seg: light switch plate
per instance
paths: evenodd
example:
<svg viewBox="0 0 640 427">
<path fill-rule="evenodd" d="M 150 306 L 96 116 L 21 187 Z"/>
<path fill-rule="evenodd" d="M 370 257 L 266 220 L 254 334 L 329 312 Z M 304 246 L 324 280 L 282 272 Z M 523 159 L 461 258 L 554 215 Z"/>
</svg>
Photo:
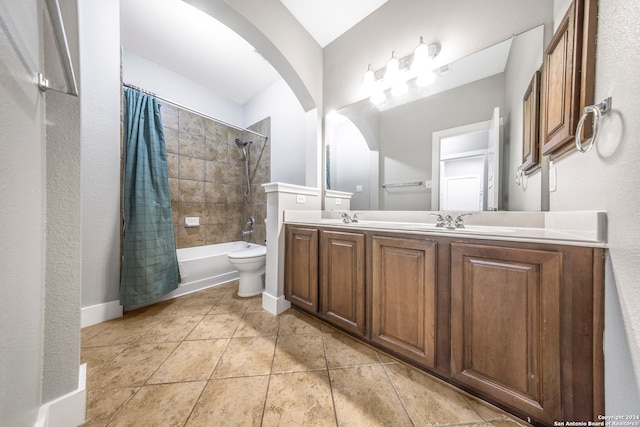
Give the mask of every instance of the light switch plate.
<svg viewBox="0 0 640 427">
<path fill-rule="evenodd" d="M 362 192 L 363 190 L 363 186 L 361 185 L 356 185 L 356 192 Z"/>
<path fill-rule="evenodd" d="M 306 203 L 306 199 L 305 195 L 296 195 L 296 203 L 300 204 L 304 204 Z"/>
<path fill-rule="evenodd" d="M 338 198 L 336 199 L 335 200 L 335 204 L 337 205 L 341 205 L 342 203 L 342 199 Z"/>
<path fill-rule="evenodd" d="M 557 189 L 557 174 L 555 165 L 551 161 L 549 164 L 549 191 L 554 193 Z"/>
</svg>

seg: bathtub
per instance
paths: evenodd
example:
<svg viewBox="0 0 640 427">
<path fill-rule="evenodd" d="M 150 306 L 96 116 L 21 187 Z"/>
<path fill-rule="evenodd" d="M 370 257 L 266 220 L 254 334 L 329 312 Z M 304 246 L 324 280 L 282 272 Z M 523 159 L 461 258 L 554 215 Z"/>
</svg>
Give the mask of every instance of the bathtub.
<svg viewBox="0 0 640 427">
<path fill-rule="evenodd" d="M 181 278 L 181 282 L 178 288 L 162 298 L 164 300 L 176 297 L 183 295 L 238 279 L 239 276 L 237 270 L 228 262 L 227 255 L 231 252 L 244 249 L 258 245 L 240 241 L 180 249 L 177 249 L 177 255 Z"/>
</svg>

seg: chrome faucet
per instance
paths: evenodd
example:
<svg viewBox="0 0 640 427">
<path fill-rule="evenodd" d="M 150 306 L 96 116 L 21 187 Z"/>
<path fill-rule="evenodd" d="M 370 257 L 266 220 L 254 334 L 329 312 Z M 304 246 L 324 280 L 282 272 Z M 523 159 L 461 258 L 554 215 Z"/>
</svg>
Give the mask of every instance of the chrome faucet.
<svg viewBox="0 0 640 427">
<path fill-rule="evenodd" d="M 444 216 L 441 214 L 431 214 L 432 216 L 436 216 L 436 227 L 443 228 L 452 229 L 461 228 L 465 228 L 464 226 L 463 217 L 472 215 L 469 212 L 464 214 L 458 215 L 455 219 L 450 215 L 448 214 Z"/>
<path fill-rule="evenodd" d="M 343 223 L 349 223 L 354 222 L 353 220 L 346 212 L 342 212 L 341 214 L 342 220 L 343 218 Z M 357 222 L 357 218 L 356 216 L 356 220 L 355 222 Z"/>
<path fill-rule="evenodd" d="M 473 215 L 470 213 L 466 213 L 464 214 L 458 215 L 454 221 L 455 228 L 465 228 L 463 220 L 463 217 Z"/>
</svg>

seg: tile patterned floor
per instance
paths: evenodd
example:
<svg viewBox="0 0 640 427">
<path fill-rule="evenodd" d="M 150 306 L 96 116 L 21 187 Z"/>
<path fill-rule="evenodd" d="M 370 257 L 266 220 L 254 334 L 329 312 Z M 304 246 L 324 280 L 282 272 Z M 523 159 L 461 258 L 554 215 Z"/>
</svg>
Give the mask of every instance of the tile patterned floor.
<svg viewBox="0 0 640 427">
<path fill-rule="evenodd" d="M 275 317 L 261 309 L 261 297 L 237 298 L 237 281 L 127 313 L 121 318 L 82 329 L 82 363 L 87 363 L 87 426 L 373 426 L 398 426 L 475 425 L 507 427 L 524 426 L 500 411 L 469 398 L 427 375 L 394 360 L 294 309 Z"/>
</svg>

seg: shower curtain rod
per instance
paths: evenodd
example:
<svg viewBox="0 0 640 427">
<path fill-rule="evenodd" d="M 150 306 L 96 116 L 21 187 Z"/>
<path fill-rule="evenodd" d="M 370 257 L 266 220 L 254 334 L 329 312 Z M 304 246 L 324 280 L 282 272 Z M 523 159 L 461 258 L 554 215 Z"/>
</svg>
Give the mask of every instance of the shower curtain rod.
<svg viewBox="0 0 640 427">
<path fill-rule="evenodd" d="M 170 100 L 157 95 L 150 91 L 146 90 L 134 85 L 126 83 L 122 83 L 123 86 L 140 91 L 156 98 L 163 102 L 182 109 L 205 118 L 210 119 L 237 130 L 250 133 L 268 140 L 268 137 L 252 130 L 243 128 L 237 126 L 216 118 L 196 110 L 190 108 Z"/>
</svg>

